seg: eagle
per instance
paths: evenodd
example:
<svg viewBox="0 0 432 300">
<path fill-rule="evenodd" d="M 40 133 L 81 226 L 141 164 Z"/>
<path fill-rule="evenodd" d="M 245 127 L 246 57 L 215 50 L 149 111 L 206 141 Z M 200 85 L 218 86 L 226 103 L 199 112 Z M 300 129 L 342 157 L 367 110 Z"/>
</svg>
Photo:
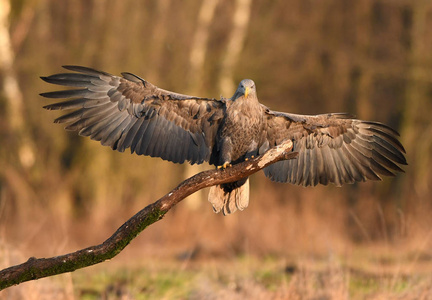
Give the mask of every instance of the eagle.
<svg viewBox="0 0 432 300">
<path fill-rule="evenodd" d="M 122 152 L 129 148 L 132 153 L 157 157 L 176 163 L 200 164 L 206 162 L 219 168 L 226 168 L 257 156 L 289 139 L 293 141 L 293 151 L 298 152 L 297 158 L 274 163 L 264 169 L 265 176 L 274 181 L 306 186 L 326 185 L 331 182 L 335 186 L 369 180 L 381 180 L 381 176 L 395 176 L 395 172 L 403 172 L 401 166 L 406 165 L 405 150 L 399 139 L 399 133 L 387 125 L 378 122 L 359 120 L 346 113 L 332 113 L 316 115 L 304 115 L 273 111 L 258 101 L 255 83 L 249 79 L 243 79 L 232 97 L 219 99 L 191 96 L 162 89 L 131 73 L 122 73 L 118 76 L 83 66 L 63 66 L 70 71 L 40 78 L 49 83 L 74 88 L 65 90 L 42 93 L 43 97 L 64 99 L 60 102 L 43 106 L 49 110 L 74 110 L 55 119 L 54 123 L 66 123 L 65 129 L 75 131 L 115 150 Z M 246 208 L 249 202 L 249 180 L 246 178 L 238 181 L 211 187 L 208 198 L 215 212 L 227 215 Z"/>
</svg>

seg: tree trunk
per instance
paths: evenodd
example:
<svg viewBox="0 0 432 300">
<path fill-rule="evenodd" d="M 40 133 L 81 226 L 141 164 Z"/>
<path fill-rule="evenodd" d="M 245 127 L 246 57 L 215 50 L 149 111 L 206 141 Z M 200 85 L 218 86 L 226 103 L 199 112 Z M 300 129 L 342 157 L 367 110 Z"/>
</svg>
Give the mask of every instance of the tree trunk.
<svg viewBox="0 0 432 300">
<path fill-rule="evenodd" d="M 24 103 L 22 94 L 19 88 L 18 80 L 14 68 L 14 53 L 12 48 L 10 32 L 10 25 L 8 20 L 10 12 L 10 4 L 8 0 L 0 0 L 0 75 L 2 78 L 2 88 L 6 103 L 8 123 L 13 134 L 18 137 L 18 154 L 21 165 L 26 168 L 33 166 L 35 158 L 33 144 L 26 128 L 23 112 Z"/>
</svg>

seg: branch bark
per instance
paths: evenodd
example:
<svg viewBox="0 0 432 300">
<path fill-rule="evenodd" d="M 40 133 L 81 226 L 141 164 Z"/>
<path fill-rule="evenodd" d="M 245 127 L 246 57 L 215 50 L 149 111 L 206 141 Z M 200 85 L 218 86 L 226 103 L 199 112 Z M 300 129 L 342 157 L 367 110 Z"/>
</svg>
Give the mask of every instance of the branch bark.
<svg viewBox="0 0 432 300">
<path fill-rule="evenodd" d="M 36 258 L 32 257 L 22 264 L 10 267 L 0 271 L 0 290 L 27 281 L 38 279 L 63 273 L 70 272 L 105 261 L 112 258 L 118 254 L 140 233 L 150 225 L 161 219 L 169 210 L 186 197 L 197 191 L 210 186 L 235 181 L 253 174 L 269 165 L 282 160 L 292 159 L 297 156 L 297 152 L 291 152 L 293 145 L 290 139 L 277 147 L 271 149 L 262 155 L 258 157 L 223 170 L 210 170 L 201 172 L 187 179 L 178 185 L 177 187 L 157 201 L 147 206 L 136 214 L 125 223 L 109 238 L 101 244 L 93 246 L 67 254 L 49 258 Z"/>
</svg>

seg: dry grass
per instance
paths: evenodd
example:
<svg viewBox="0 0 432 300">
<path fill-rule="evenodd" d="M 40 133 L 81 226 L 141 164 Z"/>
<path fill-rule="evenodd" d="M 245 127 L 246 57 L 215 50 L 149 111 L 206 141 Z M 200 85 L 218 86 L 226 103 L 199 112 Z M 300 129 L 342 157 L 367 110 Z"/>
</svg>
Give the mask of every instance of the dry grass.
<svg viewBox="0 0 432 300">
<path fill-rule="evenodd" d="M 303 254 L 288 256 L 284 258 L 245 256 L 230 259 L 198 258 L 194 259 L 158 258 L 141 257 L 133 254 L 113 262 L 53 278 L 45 279 L 11 288 L 3 292 L 3 299 L 429 299 L 432 295 L 430 283 L 432 279 L 432 264 L 431 259 L 413 262 L 407 258 L 389 255 L 388 250 L 382 250 L 387 254 L 381 254 L 371 247 L 362 247 L 359 253 L 343 256 L 332 254 L 320 257 Z"/>
</svg>

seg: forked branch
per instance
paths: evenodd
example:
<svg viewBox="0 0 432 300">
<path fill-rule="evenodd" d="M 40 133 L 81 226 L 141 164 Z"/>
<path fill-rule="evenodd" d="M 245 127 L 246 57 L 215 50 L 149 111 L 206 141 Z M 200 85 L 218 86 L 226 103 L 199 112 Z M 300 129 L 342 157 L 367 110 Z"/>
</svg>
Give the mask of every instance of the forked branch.
<svg viewBox="0 0 432 300">
<path fill-rule="evenodd" d="M 140 233 L 147 227 L 159 220 L 174 206 L 183 199 L 195 192 L 206 187 L 224 183 L 232 182 L 251 175 L 269 165 L 282 160 L 291 159 L 297 157 L 297 152 L 291 152 L 293 145 L 290 139 L 279 146 L 268 151 L 262 155 L 248 161 L 233 166 L 233 167 L 222 170 L 214 170 L 204 171 L 193 176 L 187 179 L 170 192 L 155 202 L 149 205 L 140 211 L 125 223 L 109 238 L 101 244 L 93 246 L 67 254 L 49 258 L 31 258 L 22 264 L 10 267 L 0 271 L 0 290 L 27 281 L 38 279 L 72 271 L 99 263 L 112 258 L 118 254 Z"/>
</svg>

